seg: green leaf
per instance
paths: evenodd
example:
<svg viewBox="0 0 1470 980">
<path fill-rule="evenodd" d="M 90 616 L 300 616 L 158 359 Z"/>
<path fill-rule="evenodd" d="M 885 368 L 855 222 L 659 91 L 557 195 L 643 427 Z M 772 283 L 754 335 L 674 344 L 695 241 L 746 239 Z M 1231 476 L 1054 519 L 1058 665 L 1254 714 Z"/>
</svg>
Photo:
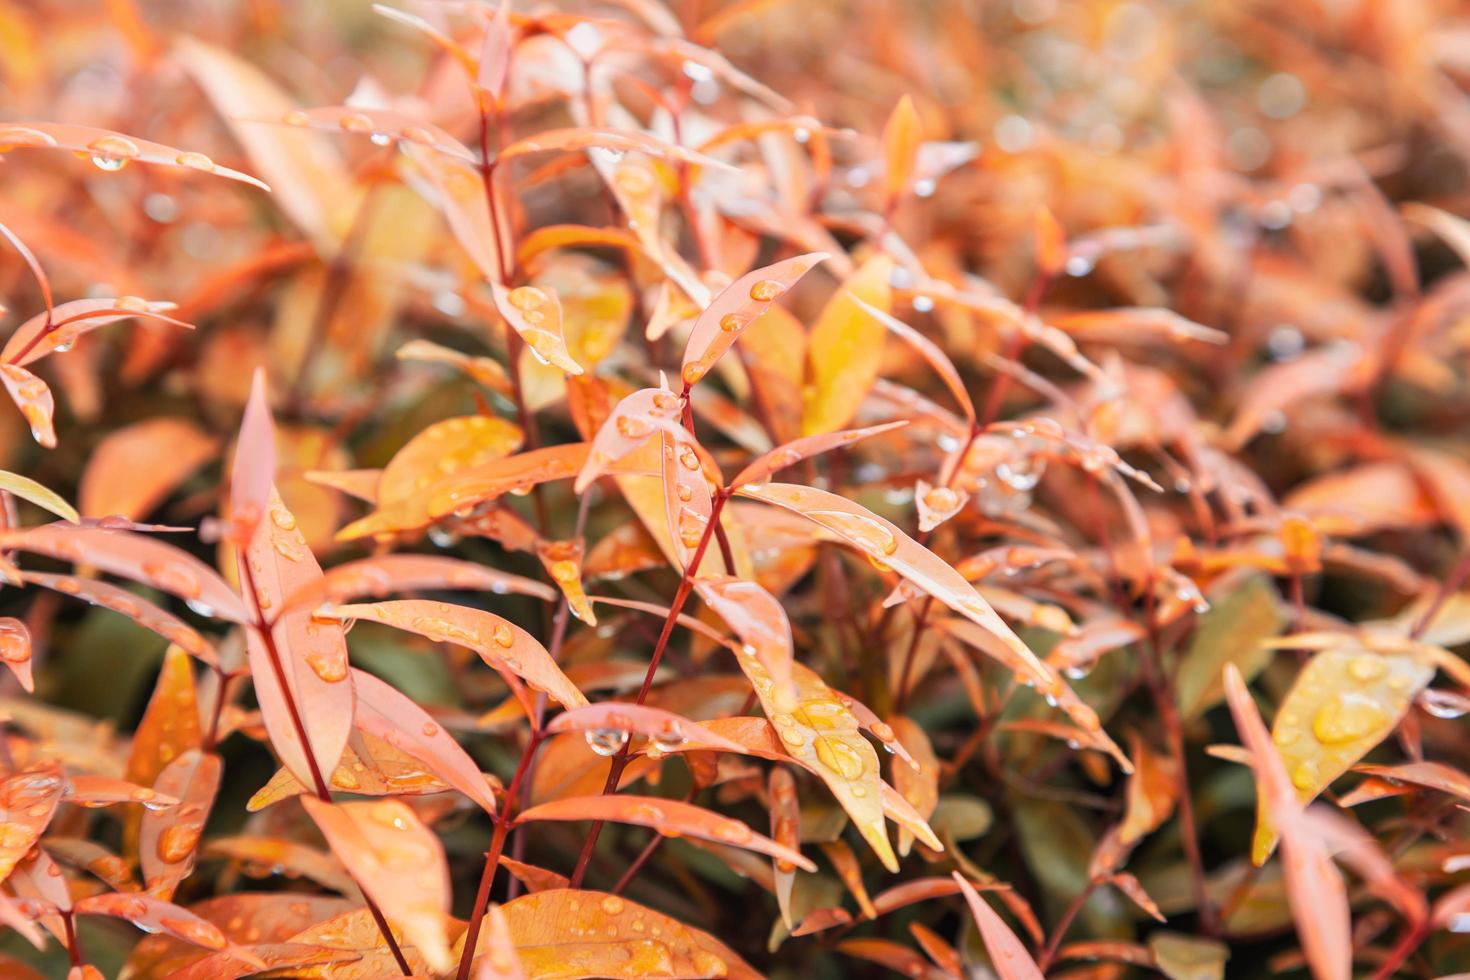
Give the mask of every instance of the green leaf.
<svg viewBox="0 0 1470 980">
<path fill-rule="evenodd" d="M 1264 641 L 1280 634 L 1286 621 L 1277 593 L 1265 576 L 1252 576 L 1204 614 L 1179 667 L 1176 688 L 1179 710 L 1185 720 L 1193 719 L 1224 699 L 1222 675 L 1226 664 L 1236 664 L 1247 683 L 1269 663 L 1273 652 L 1262 646 Z"/>
</svg>

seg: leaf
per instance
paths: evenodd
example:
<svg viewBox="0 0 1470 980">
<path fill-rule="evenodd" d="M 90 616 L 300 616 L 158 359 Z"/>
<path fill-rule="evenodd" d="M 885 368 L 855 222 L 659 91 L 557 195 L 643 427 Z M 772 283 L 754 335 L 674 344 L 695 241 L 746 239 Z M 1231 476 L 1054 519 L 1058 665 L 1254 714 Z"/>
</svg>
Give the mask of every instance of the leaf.
<svg viewBox="0 0 1470 980">
<path fill-rule="evenodd" d="M 1309 802 L 1390 734 L 1406 714 L 1418 693 L 1433 679 L 1433 666 L 1407 655 L 1386 656 L 1363 649 L 1344 648 L 1319 651 L 1302 669 L 1277 712 L 1271 737 L 1300 802 Z M 1269 807 L 1261 800 L 1251 858 L 1256 865 L 1263 864 L 1275 846 L 1276 835 Z"/>
<path fill-rule="evenodd" d="M 508 493 L 527 491 L 543 482 L 569 478 L 577 474 L 587 460 L 588 446 L 584 443 L 572 443 L 532 450 L 455 473 L 408 499 L 374 512 L 342 529 L 336 537 L 343 541 L 422 528 L 439 518 L 470 509 Z"/>
<path fill-rule="evenodd" d="M 891 303 L 890 279 L 894 268 L 893 260 L 882 252 L 867 260 L 830 299 L 810 331 L 807 351 L 809 387 L 805 390 L 802 427 L 804 436 L 833 431 L 849 423 L 878 376 L 881 365 L 886 331 L 856 300 L 887 313 Z"/>
<path fill-rule="evenodd" d="M 334 857 L 320 850 L 291 841 L 275 838 L 238 836 L 212 838 L 202 846 L 200 853 L 205 859 L 224 859 L 242 864 L 247 868 L 263 868 L 292 878 L 301 877 L 350 896 L 359 894 L 356 885 Z"/>
<path fill-rule="evenodd" d="M 199 84 L 251 158 L 254 168 L 264 175 L 274 188 L 273 199 L 323 254 L 334 254 L 346 231 L 357 202 L 350 174 L 328 142 L 299 129 L 248 121 L 254 119 L 281 119 L 294 108 L 293 101 L 259 70 L 228 50 L 183 37 L 175 44 L 174 57 Z"/>
<path fill-rule="evenodd" d="M 32 667 L 32 641 L 29 629 L 22 620 L 12 617 L 0 617 L 0 661 L 15 677 L 23 689 L 30 693 L 34 691 L 34 685 Z"/>
<path fill-rule="evenodd" d="M 277 119 L 258 119 L 259 122 L 278 122 L 290 127 L 303 127 L 321 131 L 370 136 L 376 145 L 388 141 L 403 141 L 419 145 L 473 164 L 478 162 L 477 155 L 452 135 L 430 122 L 410 114 L 389 109 L 357 106 L 337 105 L 287 111 Z"/>
<path fill-rule="evenodd" d="M 139 857 L 147 890 L 158 898 L 171 898 L 177 885 L 192 872 L 201 836 L 219 788 L 223 773 L 223 764 L 217 755 L 190 750 L 167 765 L 154 783 L 154 791 L 179 799 L 180 805 L 164 809 L 148 809 L 143 813 L 139 835 Z"/>
<path fill-rule="evenodd" d="M 918 148 L 922 138 L 922 124 L 911 97 L 906 94 L 900 98 L 885 124 L 881 138 L 884 156 L 883 190 L 886 206 L 891 208 L 894 201 L 903 194 L 907 187 L 915 166 Z"/>
<path fill-rule="evenodd" d="M 941 764 L 923 727 L 906 715 L 894 715 L 890 720 L 891 731 L 896 740 L 912 751 L 914 764 L 894 764 L 891 770 L 893 786 L 902 797 L 910 803 L 921 818 L 928 820 L 934 813 L 939 801 L 939 781 Z M 898 854 L 907 856 L 912 847 L 914 836 L 908 829 L 900 828 L 898 835 Z"/>
<path fill-rule="evenodd" d="M 357 696 L 355 722 L 359 728 L 420 761 L 447 783 L 458 789 L 489 813 L 495 813 L 495 801 L 485 777 L 470 757 L 449 734 L 412 700 L 385 682 L 362 671 L 354 670 L 354 687 Z"/>
<path fill-rule="evenodd" d="M 760 666 L 762 674 L 774 686 L 767 695 L 775 705 L 790 704 L 798 695 L 793 669 L 794 650 L 790 623 L 780 601 L 756 583 L 727 577 L 695 579 L 695 588 L 706 604 L 725 621 L 741 640 L 743 657 L 752 657 Z"/>
<path fill-rule="evenodd" d="M 31 572 L 20 572 L 17 577 L 23 582 L 37 585 L 118 613 L 161 636 L 207 665 L 219 666 L 214 647 L 196 631 L 177 617 L 126 589 L 97 580 Z"/>
<path fill-rule="evenodd" d="M 1255 375 L 1239 398 L 1235 417 L 1223 437 L 1230 449 L 1241 449 L 1277 412 L 1284 412 L 1303 399 L 1339 393 L 1348 386 L 1363 363 L 1364 354 L 1352 343 L 1321 348 L 1284 363 L 1269 366 Z"/>
<path fill-rule="evenodd" d="M 175 418 L 156 418 L 117 429 L 104 438 L 93 450 L 82 475 L 78 492 L 78 506 L 83 513 L 96 517 L 119 515 L 136 521 L 147 517 L 191 474 L 215 458 L 219 450 L 218 441 L 188 420 Z"/>
<path fill-rule="evenodd" d="M 1251 576 L 1223 598 L 1212 597 L 1212 607 L 1200 617 L 1199 624 L 1180 662 L 1175 686 L 1181 715 L 1187 720 L 1196 718 L 1224 698 L 1222 671 L 1227 664 L 1235 664 L 1249 681 L 1271 661 L 1271 651 L 1263 646 L 1264 641 L 1279 635 L 1286 621 L 1274 588 L 1264 576 Z"/>
<path fill-rule="evenodd" d="M 583 374 L 583 368 L 573 360 L 568 350 L 562 322 L 562 307 L 555 291 L 532 285 L 525 285 L 510 289 L 492 281 L 491 285 L 496 307 L 506 322 L 525 343 L 538 359 L 574 376 Z"/>
<path fill-rule="evenodd" d="M 451 788 L 448 783 L 428 771 L 422 761 L 390 744 L 383 739 L 359 730 L 351 737 L 335 770 L 326 779 L 331 789 L 366 796 L 404 796 L 442 793 Z M 286 768 L 281 768 L 247 802 L 246 811 L 254 812 L 296 795 L 316 792 L 299 782 Z"/>
<path fill-rule="evenodd" d="M 267 191 L 272 190 L 267 184 L 249 175 L 218 165 L 202 153 L 179 150 L 169 146 L 95 127 L 73 124 L 38 121 L 16 121 L 0 126 L 0 146 L 69 150 L 91 160 L 101 171 L 116 171 L 133 162 L 161 165 L 212 174 L 252 185 Z"/>
<path fill-rule="evenodd" d="M 165 301 L 151 302 L 135 296 L 73 300 L 56 307 L 50 320 L 44 313 L 33 317 L 15 330 L 0 351 L 0 359 L 23 368 L 49 355 L 69 349 L 83 335 L 107 325 L 134 318 L 141 318 L 168 323 L 187 329 L 194 329 L 193 325 L 165 315 L 165 311 L 175 309 L 175 304 Z"/>
<path fill-rule="evenodd" d="M 816 252 L 798 256 L 748 273 L 717 294 L 695 320 L 685 350 L 681 367 L 681 378 L 686 388 L 698 383 L 752 322 L 758 318 L 814 266 L 828 257 L 826 253 Z"/>
<path fill-rule="evenodd" d="M 460 471 L 502 459 L 519 449 L 524 438 L 519 426 L 492 416 L 477 415 L 440 420 L 424 429 L 395 454 L 383 471 L 377 487 L 377 504 L 381 508 L 409 499 L 448 476 Z"/>
<path fill-rule="evenodd" d="M 538 541 L 536 548 L 537 555 L 548 575 L 562 591 L 571 613 L 589 626 L 597 626 L 597 620 L 584 588 L 582 569 L 584 554 L 584 543 L 580 539 L 572 541 Z"/>
<path fill-rule="evenodd" d="M 546 694 L 567 709 L 585 705 L 587 701 L 551 658 L 543 646 L 524 630 L 501 617 L 483 610 L 427 600 L 394 600 L 380 603 L 336 606 L 331 613 L 341 620 L 368 620 L 419 634 L 437 642 L 456 644 L 474 650 L 491 667 L 517 675 L 533 688 Z"/>
<path fill-rule="evenodd" d="M 272 487 L 268 513 L 256 526 L 248 546 L 237 555 L 241 578 L 263 623 L 278 609 L 281 615 L 265 630 L 247 631 L 247 649 L 250 671 L 272 747 L 297 778 L 310 785 L 315 771 L 324 776 L 335 768 L 351 731 L 354 697 L 343 630 L 339 623 L 318 618 L 312 610 L 285 610 L 285 600 L 321 577 L 321 571 L 292 515 Z"/>
<path fill-rule="evenodd" d="M 187 553 L 147 535 L 93 526 L 53 524 L 24 530 L 0 532 L 0 548 L 22 550 L 89 566 L 148 585 L 210 610 L 211 614 L 235 622 L 249 622 L 250 617 L 240 597 L 211 569 Z"/>
<path fill-rule="evenodd" d="M 593 732 L 601 730 L 613 730 L 638 734 L 650 739 L 649 752 L 682 751 L 719 751 L 741 753 L 745 750 L 740 744 L 720 736 L 701 725 L 673 712 L 651 706 L 619 702 L 600 702 L 571 709 L 556 716 L 544 727 L 547 734 L 570 731 Z"/>
<path fill-rule="evenodd" d="M 908 420 L 899 420 L 859 429 L 843 430 L 799 438 L 771 450 L 749 463 L 729 484 L 732 489 L 748 483 L 760 483 L 766 481 L 775 473 L 801 461 L 854 443 L 872 436 L 906 426 Z"/>
<path fill-rule="evenodd" d="M 877 938 L 848 938 L 838 942 L 835 947 L 845 954 L 869 961 L 896 973 L 920 980 L 945 980 L 947 974 L 930 966 L 919 953 L 894 941 Z M 834 915 L 830 925 L 837 925 L 844 915 L 849 922 L 851 917 L 842 909 L 817 910 L 805 921 L 795 934 L 803 934 L 807 929 L 807 922 L 822 913 L 841 913 L 840 917 Z"/>
<path fill-rule="evenodd" d="M 399 347 L 393 356 L 400 361 L 416 361 L 449 365 L 464 373 L 477 382 L 509 398 L 513 397 L 511 383 L 505 369 L 499 362 L 487 357 L 470 355 L 423 339 L 415 339 Z"/>
<path fill-rule="evenodd" d="M 940 376 L 960 407 L 966 419 L 973 425 L 976 421 L 975 410 L 967 388 L 950 358 L 933 342 L 911 326 L 870 304 L 854 294 L 850 298 L 859 308 L 877 320 L 916 350 Z"/>
<path fill-rule="evenodd" d="M 0 380 L 28 423 L 32 435 L 36 442 L 46 448 L 55 448 L 57 444 L 53 418 L 55 409 L 54 398 L 46 383 L 24 368 L 10 363 L 2 363 L 0 367 Z"/>
<path fill-rule="evenodd" d="M 13 774 L 0 781 L 0 881 L 5 881 L 20 860 L 37 842 L 49 824 L 62 798 L 64 783 L 56 766 L 49 765 Z"/>
<path fill-rule="evenodd" d="M 551 980 L 577 980 L 595 977 L 624 980 L 654 976 L 679 977 L 723 976 L 731 980 L 752 980 L 760 976 L 735 953 L 713 937 L 634 902 L 602 892 L 568 889 L 544 891 L 522 896 L 500 906 L 527 976 Z M 476 951 L 476 962 L 486 956 L 487 932 Z"/>
<path fill-rule="evenodd" d="M 1119 827 L 1120 843 L 1125 846 L 1132 845 L 1162 825 L 1172 814 L 1178 801 L 1179 789 L 1178 770 L 1171 756 L 1154 752 L 1136 733 L 1130 738 L 1134 770 L 1129 778 L 1126 794 L 1126 808 L 1123 820 Z"/>
<path fill-rule="evenodd" d="M 1043 975 L 1021 942 L 995 911 L 986 904 L 970 882 L 958 872 L 953 872 L 952 877 L 964 896 L 994 967 L 1001 980 L 1041 980 Z"/>
<path fill-rule="evenodd" d="M 486 953 L 479 958 L 478 970 L 475 975 L 475 980 L 526 980 L 526 975 L 511 934 L 509 924 L 500 906 L 492 904 L 487 911 L 486 917 L 487 923 Z M 508 4 L 503 2 L 500 8 L 503 12 Z"/>
<path fill-rule="evenodd" d="M 36 481 L 11 472 L 0 470 L 0 489 L 26 500 L 68 521 L 79 523 L 81 519 L 77 511 L 60 496 Z"/>
<path fill-rule="evenodd" d="M 594 148 L 617 152 L 640 152 L 657 158 L 727 170 L 729 166 L 721 161 L 643 133 L 630 130 L 617 130 L 584 127 L 547 130 L 509 144 L 500 151 L 499 158 L 503 162 L 517 157 L 544 152 L 578 152 Z"/>
<path fill-rule="evenodd" d="M 1236 666 L 1227 663 L 1224 673 L 1226 697 L 1241 740 L 1250 757 L 1258 792 L 1282 836 L 1284 879 L 1293 917 L 1304 952 L 1315 976 L 1322 980 L 1346 980 L 1351 974 L 1351 916 L 1345 886 L 1320 837 L 1308 829 L 1292 783 Z"/>
<path fill-rule="evenodd" d="M 1230 955 L 1228 945 L 1213 940 L 1164 931 L 1155 931 L 1148 936 L 1148 949 L 1158 970 L 1171 980 L 1224 980 L 1225 965 Z"/>
<path fill-rule="evenodd" d="M 915 502 L 918 515 L 918 527 L 921 532 L 930 532 L 960 512 L 970 500 L 970 493 L 955 490 L 951 487 L 943 484 L 935 486 L 923 480 L 918 480 L 915 486 Z"/>
<path fill-rule="evenodd" d="M 161 931 L 191 944 L 214 950 L 223 949 L 228 943 L 226 936 L 215 925 L 187 910 L 162 899 L 143 893 L 109 893 L 89 896 L 78 901 L 74 907 L 77 914 L 101 915 L 125 919 L 149 933 Z"/>
<path fill-rule="evenodd" d="M 1388 766 L 1362 765 L 1355 767 L 1355 771 L 1398 784 L 1409 784 L 1439 791 L 1470 803 L 1470 780 L 1461 771 L 1441 763 L 1421 761 Z"/>
<path fill-rule="evenodd" d="M 580 494 L 608 470 L 613 463 L 624 458 L 643 445 L 658 432 L 667 432 L 678 426 L 686 401 L 664 387 L 640 389 L 621 399 L 598 429 L 590 445 L 589 454 L 574 483 L 574 491 Z"/>
<path fill-rule="evenodd" d="M 647 827 L 667 836 L 692 836 L 763 853 L 792 863 L 808 871 L 816 871 L 815 865 L 801 854 L 753 831 L 744 823 L 678 800 L 620 794 L 569 797 L 531 807 L 517 815 L 517 824 L 542 820 L 577 821 L 591 820 L 621 822 Z"/>
<path fill-rule="evenodd" d="M 165 652 L 154 692 L 134 733 L 127 758 L 125 772 L 127 779 L 138 785 L 151 787 L 167 766 L 182 755 L 202 746 L 203 734 L 194 680 L 188 654 L 182 648 L 170 645 Z M 137 806 L 126 818 L 124 837 L 128 854 L 136 850 L 142 808 Z"/>
<path fill-rule="evenodd" d="M 335 804 L 304 795 L 301 800 L 333 851 L 365 893 L 379 905 L 385 916 L 401 928 L 407 941 L 419 949 L 434 969 L 443 973 L 454 964 L 449 946 L 448 929 L 450 894 L 449 875 L 442 844 L 406 804 L 396 800 Z"/>
<path fill-rule="evenodd" d="M 768 800 L 772 838 L 791 851 L 799 851 L 801 843 L 800 832 L 800 812 L 795 780 L 789 768 L 781 766 L 771 768 L 768 784 Z M 792 892 L 795 881 L 796 864 L 774 857 L 772 863 L 775 890 L 783 921 L 789 930 L 793 928 L 792 911 Z"/>
<path fill-rule="evenodd" d="M 523 594 L 549 601 L 557 594 L 543 583 L 462 559 L 433 555 L 407 554 L 386 554 L 343 564 L 326 571 L 322 578 L 313 581 L 286 600 L 285 608 L 316 607 L 322 602 L 339 603 L 365 596 L 376 597 L 395 592 L 459 589 L 503 594 Z"/>
<path fill-rule="evenodd" d="M 851 818 L 856 828 L 890 872 L 899 867 L 883 825 L 883 803 L 877 756 L 871 745 L 861 736 L 857 719 L 820 677 L 800 664 L 792 663 L 795 697 L 778 689 L 760 661 L 742 650 L 738 658 L 779 738 L 779 747 L 821 778 Z"/>
</svg>

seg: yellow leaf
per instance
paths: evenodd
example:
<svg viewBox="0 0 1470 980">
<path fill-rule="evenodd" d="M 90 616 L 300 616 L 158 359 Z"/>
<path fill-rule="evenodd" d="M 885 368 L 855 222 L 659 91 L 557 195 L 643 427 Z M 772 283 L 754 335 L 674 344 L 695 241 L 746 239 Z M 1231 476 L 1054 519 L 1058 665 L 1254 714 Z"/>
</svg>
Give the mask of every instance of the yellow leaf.
<svg viewBox="0 0 1470 980">
<path fill-rule="evenodd" d="M 849 293 L 885 313 L 890 312 L 893 260 L 884 253 L 869 258 L 829 300 L 811 331 L 808 343 L 808 386 L 804 393 L 802 433 L 807 435 L 839 429 L 850 421 L 879 374 L 887 329 L 850 298 Z"/>
<path fill-rule="evenodd" d="M 1302 670 L 1277 712 L 1271 735 L 1300 801 L 1310 801 L 1347 769 L 1359 761 L 1395 729 L 1416 696 L 1432 679 L 1434 667 L 1409 655 L 1379 655 L 1361 648 L 1350 647 L 1320 651 Z M 1264 863 L 1276 845 L 1277 833 L 1263 803 L 1259 807 L 1252 857 L 1256 866 Z"/>
</svg>

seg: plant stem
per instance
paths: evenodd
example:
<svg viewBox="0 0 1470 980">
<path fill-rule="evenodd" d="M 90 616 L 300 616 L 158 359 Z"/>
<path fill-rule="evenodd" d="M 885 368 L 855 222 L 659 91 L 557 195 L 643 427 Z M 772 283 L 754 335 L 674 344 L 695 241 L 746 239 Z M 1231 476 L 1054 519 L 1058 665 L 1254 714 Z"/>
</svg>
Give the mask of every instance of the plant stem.
<svg viewBox="0 0 1470 980">
<path fill-rule="evenodd" d="M 1218 931 L 1218 922 L 1210 900 L 1189 783 L 1182 725 L 1172 691 L 1164 675 L 1154 589 L 1151 581 L 1147 590 L 1146 609 L 1148 645 L 1142 656 L 1144 677 L 1154 699 L 1176 773 L 1181 840 L 1191 871 L 1194 895 L 1201 924 L 1207 933 L 1214 936 Z"/>
<path fill-rule="evenodd" d="M 731 493 L 727 488 L 721 488 L 713 498 L 709 520 L 684 572 L 655 647 L 636 701 L 639 706 L 645 703 L 658 666 L 666 649 L 679 615 L 693 587 L 694 577 L 702 561 L 726 501 Z M 576 865 L 570 884 L 574 888 L 580 887 L 590 858 L 603 825 L 603 821 L 594 821 Z M 629 758 L 628 743 L 625 743 L 617 755 L 613 758 L 602 794 L 606 795 L 615 791 Z"/>
<path fill-rule="evenodd" d="M 510 828 L 521 786 L 544 736 L 538 727 L 533 731 L 504 795 L 504 802 L 496 820 L 491 842 L 478 888 L 461 958 L 455 980 L 467 980 L 477 945 L 479 932 L 488 907 L 489 898 L 497 872 L 499 860 Z"/>
<path fill-rule="evenodd" d="M 1037 960 L 1037 967 L 1044 972 L 1055 957 L 1062 940 L 1077 916 L 1097 886 L 1097 881 L 1089 881 L 1069 905 L 1053 930 L 1048 942 Z"/>
<path fill-rule="evenodd" d="M 1414 954 L 1429 934 L 1430 928 L 1429 921 L 1427 918 L 1425 922 L 1409 929 L 1399 943 L 1389 954 L 1373 977 L 1373 980 L 1389 980 L 1403 963 Z"/>
<path fill-rule="evenodd" d="M 331 803 L 330 791 L 316 759 L 292 690 L 288 684 L 282 660 L 270 627 L 264 623 L 257 609 L 255 628 L 265 648 L 271 667 L 308 766 L 317 798 L 324 802 Z M 390 929 L 381 911 L 371 897 L 364 891 L 364 901 L 403 976 L 412 976 L 413 972 Z M 244 574 L 245 584 L 252 597 L 257 596 L 255 577 L 248 560 L 240 560 L 239 565 Z"/>
</svg>

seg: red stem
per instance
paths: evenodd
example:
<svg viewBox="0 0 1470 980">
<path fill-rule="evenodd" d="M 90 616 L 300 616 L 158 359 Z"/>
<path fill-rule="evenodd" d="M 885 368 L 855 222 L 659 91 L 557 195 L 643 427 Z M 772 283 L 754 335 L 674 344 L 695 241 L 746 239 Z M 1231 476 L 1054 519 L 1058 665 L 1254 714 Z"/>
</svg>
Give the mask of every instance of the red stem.
<svg viewBox="0 0 1470 980">
<path fill-rule="evenodd" d="M 703 533 L 684 572 L 655 647 L 636 701 L 639 706 L 645 703 L 658 666 L 665 652 L 679 615 L 692 589 L 694 577 L 701 564 L 730 491 L 722 487 L 713 498 L 710 516 Z M 592 853 L 603 826 L 603 821 L 594 821 L 576 865 L 570 884 L 574 888 L 580 887 Z M 628 742 L 613 759 L 602 793 L 606 795 L 615 791 L 629 759 Z"/>
<path fill-rule="evenodd" d="M 512 820 L 521 786 L 543 738 L 542 732 L 538 729 L 532 731 L 531 737 L 506 790 L 502 807 L 497 817 L 475 901 L 473 914 L 466 934 L 464 947 L 455 980 L 467 980 L 478 943 L 478 937 L 498 868 L 499 861 Z"/>
<path fill-rule="evenodd" d="M 292 691 L 288 684 L 282 661 L 270 628 L 262 622 L 257 611 L 255 628 L 263 643 L 284 702 L 306 759 L 317 797 L 324 802 L 331 802 L 330 792 L 316 759 Z M 413 972 L 390 929 L 381 911 L 370 896 L 364 891 L 364 900 L 403 976 L 412 976 Z M 239 566 L 244 572 L 245 584 L 252 596 L 257 596 L 255 577 L 248 561 L 240 561 Z"/>
</svg>

